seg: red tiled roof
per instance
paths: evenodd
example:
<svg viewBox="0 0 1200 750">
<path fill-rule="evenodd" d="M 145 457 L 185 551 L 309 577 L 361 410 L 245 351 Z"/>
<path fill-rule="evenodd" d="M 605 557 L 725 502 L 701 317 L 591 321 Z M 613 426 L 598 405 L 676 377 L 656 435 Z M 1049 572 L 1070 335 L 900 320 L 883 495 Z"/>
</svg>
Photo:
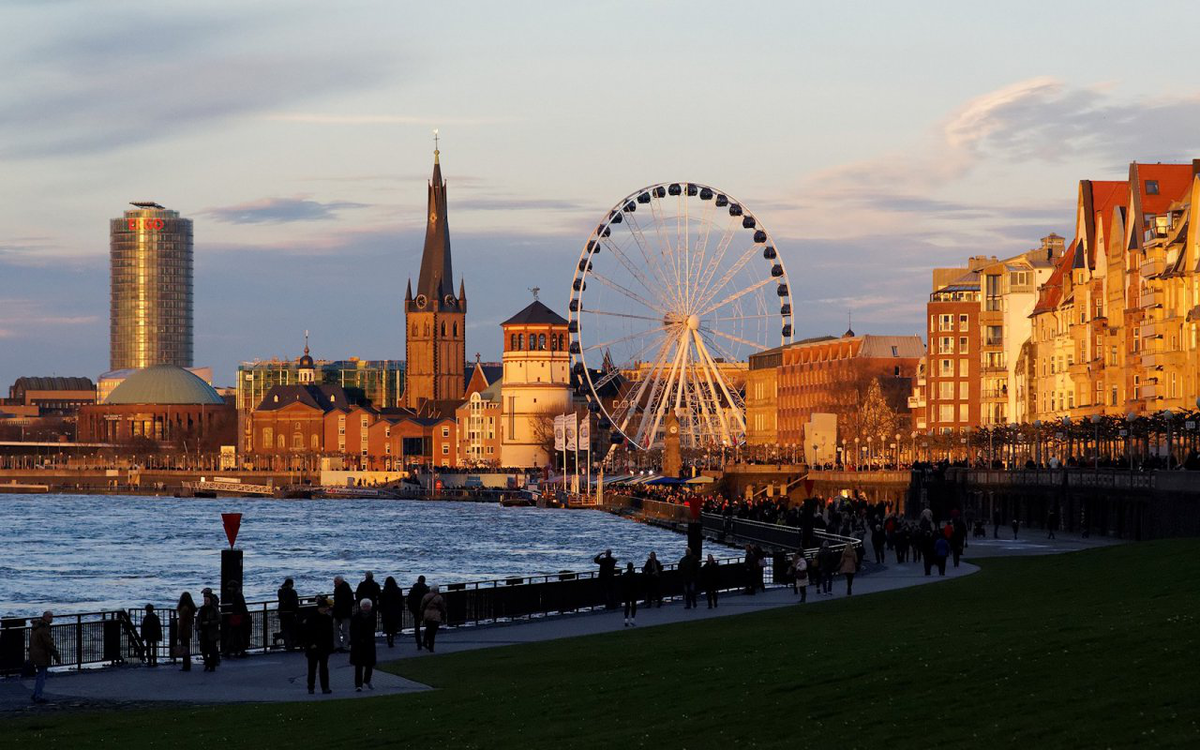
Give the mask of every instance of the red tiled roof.
<svg viewBox="0 0 1200 750">
<path fill-rule="evenodd" d="M 1190 187 L 1192 176 L 1192 164 L 1149 164 L 1137 163 L 1137 172 L 1141 184 L 1137 186 L 1141 193 L 1142 209 L 1144 214 L 1158 214 L 1165 213 L 1173 202 L 1183 197 Z M 1156 180 L 1160 186 L 1157 194 L 1146 194 L 1145 185 L 1146 180 Z"/>
<path fill-rule="evenodd" d="M 1073 266 L 1078 240 L 1071 242 L 1071 244 L 1057 263 L 1054 270 L 1048 280 L 1041 288 L 1038 300 L 1030 316 L 1054 310 L 1061 300 L 1063 291 L 1063 277 Z"/>
<path fill-rule="evenodd" d="M 1128 181 L 1092 181 L 1092 199 L 1094 214 L 1095 226 L 1098 231 L 1106 235 L 1111 223 L 1111 217 L 1112 211 L 1121 206 L 1128 205 Z M 1090 249 L 1090 267 L 1095 268 L 1098 262 L 1098 256 L 1104 253 L 1102 249 L 1094 247 Z"/>
</svg>

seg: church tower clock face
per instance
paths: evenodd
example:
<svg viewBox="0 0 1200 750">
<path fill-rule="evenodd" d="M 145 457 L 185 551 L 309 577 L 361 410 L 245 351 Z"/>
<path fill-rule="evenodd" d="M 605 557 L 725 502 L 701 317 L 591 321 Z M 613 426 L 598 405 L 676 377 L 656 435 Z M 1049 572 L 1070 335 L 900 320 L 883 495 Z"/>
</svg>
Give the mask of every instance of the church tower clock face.
<svg viewBox="0 0 1200 750">
<path fill-rule="evenodd" d="M 678 427 L 675 425 L 671 425 L 669 429 L 670 435 L 674 435 L 678 433 Z"/>
</svg>

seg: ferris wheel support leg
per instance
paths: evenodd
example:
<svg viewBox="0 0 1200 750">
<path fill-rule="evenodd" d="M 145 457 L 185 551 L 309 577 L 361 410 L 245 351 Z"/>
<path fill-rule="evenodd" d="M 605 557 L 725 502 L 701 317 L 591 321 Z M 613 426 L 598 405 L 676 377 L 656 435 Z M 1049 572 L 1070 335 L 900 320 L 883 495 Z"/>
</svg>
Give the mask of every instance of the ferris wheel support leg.
<svg viewBox="0 0 1200 750">
<path fill-rule="evenodd" d="M 745 421 L 742 414 L 735 406 L 737 402 L 733 398 L 718 369 L 714 360 L 701 339 L 697 338 L 697 342 L 699 350 L 708 363 L 712 370 L 716 375 L 717 380 L 731 408 L 730 409 L 740 424 L 744 435 L 746 429 Z"/>
<path fill-rule="evenodd" d="M 654 411 L 652 427 L 647 436 L 649 443 L 653 444 L 668 405 L 672 386 L 675 382 L 675 377 L 685 350 L 683 338 L 681 336 L 679 348 L 673 361 L 672 368 L 662 394 L 658 401 L 657 407 Z M 639 429 L 639 440 L 642 440 L 642 433 Z M 643 428 L 647 420 L 643 419 Z M 655 398 L 653 391 L 650 398 Z"/>
<path fill-rule="evenodd" d="M 728 443 L 732 445 L 734 441 L 729 433 L 725 418 L 720 416 L 719 405 L 714 403 L 714 416 L 718 424 L 723 437 Z M 714 400 L 717 395 L 717 388 L 713 381 L 712 374 L 705 365 L 704 369 L 705 377 Z M 702 342 L 700 338 L 699 331 L 692 332 L 698 352 L 698 354 L 702 346 Z"/>
</svg>

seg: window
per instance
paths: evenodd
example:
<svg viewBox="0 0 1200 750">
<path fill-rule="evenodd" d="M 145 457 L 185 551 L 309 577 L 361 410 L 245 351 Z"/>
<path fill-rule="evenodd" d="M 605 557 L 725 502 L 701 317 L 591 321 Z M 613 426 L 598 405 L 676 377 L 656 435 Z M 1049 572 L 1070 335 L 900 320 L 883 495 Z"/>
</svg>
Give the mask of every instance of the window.
<svg viewBox="0 0 1200 750">
<path fill-rule="evenodd" d="M 524 347 L 524 338 L 523 334 L 517 334 L 517 338 L 516 349 L 521 351 Z"/>
<path fill-rule="evenodd" d="M 959 399 L 963 401 L 968 401 L 970 398 L 970 382 L 965 380 L 959 382 Z"/>
<path fill-rule="evenodd" d="M 938 395 L 940 400 L 954 400 L 954 381 L 941 381 L 937 384 L 939 385 Z"/>
<path fill-rule="evenodd" d="M 959 337 L 958 350 L 959 354 L 969 354 L 968 337 Z"/>
<path fill-rule="evenodd" d="M 385 427 L 385 438 L 390 438 L 391 436 L 391 432 L 390 425 Z"/>
<path fill-rule="evenodd" d="M 442 447 L 442 455 L 444 456 L 449 455 L 449 445 L 447 444 L 443 444 Z"/>
<path fill-rule="evenodd" d="M 1074 387 L 1068 391 L 1068 404 L 1067 408 L 1075 408 L 1075 394 Z"/>
<path fill-rule="evenodd" d="M 958 413 L 959 417 L 958 421 L 964 423 L 969 422 L 969 405 L 965 403 L 959 405 Z"/>
<path fill-rule="evenodd" d="M 896 346 L 892 346 L 891 349 L 892 355 L 893 357 L 897 357 L 899 356 L 898 351 L 898 347 Z"/>
<path fill-rule="evenodd" d="M 442 429 L 442 437 L 444 438 L 448 438 L 449 436 L 449 430 L 448 426 L 443 426 Z"/>
<path fill-rule="evenodd" d="M 955 413 L 953 404 L 942 404 L 939 408 L 939 422 L 948 423 L 953 422 Z"/>
<path fill-rule="evenodd" d="M 953 366 L 953 360 L 949 359 L 940 359 L 940 371 L 943 376 L 952 376 L 954 371 Z"/>
<path fill-rule="evenodd" d="M 510 350 L 515 350 L 519 349 L 518 338 L 518 334 L 510 334 Z"/>
<path fill-rule="evenodd" d="M 1159 195 L 1159 182 L 1156 180 L 1145 180 L 1145 193 L 1148 195 Z"/>
<path fill-rule="evenodd" d="M 263 437 L 263 447 L 266 449 L 270 449 L 273 444 L 273 429 L 269 427 L 263 429 L 262 439 Z"/>
<path fill-rule="evenodd" d="M 1110 405 L 1114 406 L 1118 405 L 1118 388 L 1114 385 L 1111 389 L 1110 398 Z"/>
<path fill-rule="evenodd" d="M 367 415 L 363 415 L 360 422 L 362 430 L 367 430 L 369 426 L 369 420 Z"/>
<path fill-rule="evenodd" d="M 954 353 L 954 342 L 953 337 L 948 336 L 944 336 L 939 338 L 939 353 Z"/>
<path fill-rule="evenodd" d="M 959 331 L 964 332 L 968 330 L 969 326 L 968 314 L 959 314 Z"/>
<path fill-rule="evenodd" d="M 996 346 L 1001 345 L 1003 340 L 1002 333 L 1002 326 L 987 326 L 986 333 L 985 344 L 989 346 Z"/>
</svg>

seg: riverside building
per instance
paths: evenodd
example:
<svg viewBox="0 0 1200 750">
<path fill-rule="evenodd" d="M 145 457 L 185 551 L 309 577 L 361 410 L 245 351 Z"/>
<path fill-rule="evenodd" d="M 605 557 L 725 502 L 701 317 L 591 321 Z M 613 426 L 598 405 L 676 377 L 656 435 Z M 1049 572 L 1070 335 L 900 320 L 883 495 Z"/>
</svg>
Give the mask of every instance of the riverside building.
<svg viewBox="0 0 1200 750">
<path fill-rule="evenodd" d="M 110 220 L 110 370 L 140 369 L 163 364 L 187 368 L 193 365 L 193 222 L 155 202 L 134 202 L 122 217 Z"/>
</svg>

